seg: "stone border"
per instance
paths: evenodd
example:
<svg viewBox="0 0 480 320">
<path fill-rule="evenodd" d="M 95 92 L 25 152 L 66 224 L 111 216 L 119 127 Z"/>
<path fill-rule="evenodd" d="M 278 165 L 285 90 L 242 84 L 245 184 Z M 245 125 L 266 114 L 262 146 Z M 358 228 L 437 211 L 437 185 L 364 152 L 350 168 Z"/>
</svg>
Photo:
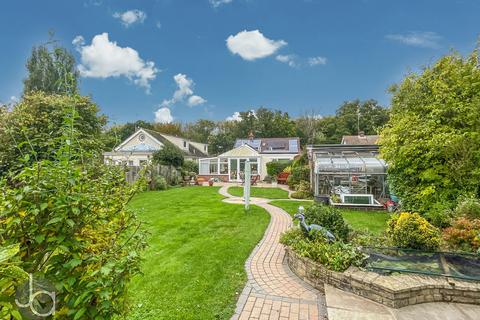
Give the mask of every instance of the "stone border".
<svg viewBox="0 0 480 320">
<path fill-rule="evenodd" d="M 466 281 L 436 276 L 430 276 L 415 274 L 381 275 L 374 272 L 365 271 L 355 267 L 351 267 L 343 273 L 329 270 L 323 266 L 297 254 L 290 247 L 285 247 L 287 263 L 291 270 L 299 277 L 314 287 L 323 289 L 324 284 L 329 284 L 339 289 L 353 293 L 393 308 L 399 308 L 411 305 L 429 302 L 449 302 L 475 304 L 480 305 L 480 282 Z"/>
</svg>

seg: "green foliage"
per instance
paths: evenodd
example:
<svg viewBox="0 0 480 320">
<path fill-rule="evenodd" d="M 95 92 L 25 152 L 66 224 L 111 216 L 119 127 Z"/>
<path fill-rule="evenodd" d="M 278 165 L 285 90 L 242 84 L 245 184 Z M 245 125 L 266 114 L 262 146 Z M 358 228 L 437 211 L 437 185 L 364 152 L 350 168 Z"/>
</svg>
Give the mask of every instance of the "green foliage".
<svg viewBox="0 0 480 320">
<path fill-rule="evenodd" d="M 50 48 L 46 45 L 32 48 L 32 53 L 28 60 L 26 65 L 28 74 L 24 82 L 24 95 L 32 91 L 42 91 L 48 94 L 64 94 L 71 95 L 78 92 L 78 81 L 79 73 L 77 69 L 74 56 L 62 47 L 54 46 Z"/>
<path fill-rule="evenodd" d="M 363 266 L 366 256 L 352 245 L 339 241 L 332 243 L 328 243 L 322 240 L 322 237 L 318 237 L 312 240 L 305 237 L 299 228 L 293 228 L 281 235 L 280 243 L 290 247 L 294 251 L 301 256 L 308 258 L 323 265 L 327 268 L 334 271 L 342 272 L 352 265 L 357 266 Z"/>
<path fill-rule="evenodd" d="M 277 177 L 279 173 L 281 173 L 285 168 L 289 166 L 291 162 L 289 161 L 273 161 L 266 163 L 267 171 L 268 175 L 272 177 Z"/>
<path fill-rule="evenodd" d="M 424 218 L 417 213 L 402 212 L 402 213 L 393 215 L 391 219 L 388 222 L 387 235 L 394 246 L 406 248 L 425 250 L 436 250 L 440 244 L 440 235 L 439 230 L 432 225 Z"/>
<path fill-rule="evenodd" d="M 480 219 L 480 201 L 478 198 L 474 197 L 462 197 L 460 201 L 458 203 L 454 211 L 454 215 L 459 217 L 461 216 L 466 217 L 472 219 Z"/>
<path fill-rule="evenodd" d="M 300 182 L 296 187 L 296 191 L 291 194 L 291 197 L 295 199 L 307 199 L 312 198 L 313 194 L 311 190 L 311 187 L 309 182 L 307 181 L 300 181 Z"/>
<path fill-rule="evenodd" d="M 19 244 L 14 244 L 4 247 L 0 245 L 0 319 L 16 319 L 21 320 L 22 318 L 14 301 L 16 287 L 28 280 L 28 274 L 17 265 L 19 261 L 14 260 L 19 251 Z"/>
<path fill-rule="evenodd" d="M 166 190 L 168 187 L 167 181 L 166 181 L 165 177 L 164 177 L 160 175 L 157 175 L 153 177 L 150 185 L 150 190 Z"/>
<path fill-rule="evenodd" d="M 170 165 L 178 168 L 182 166 L 184 162 L 184 158 L 183 153 L 179 148 L 174 145 L 170 143 L 165 143 L 162 149 L 156 151 L 153 155 L 153 162 L 158 164 L 165 165 Z"/>
<path fill-rule="evenodd" d="M 339 210 L 333 207 L 319 204 L 314 204 L 306 208 L 305 213 L 305 219 L 307 224 L 317 224 L 322 226 L 331 232 L 339 239 L 346 241 L 350 232 L 350 228 L 343 218 Z"/>
<path fill-rule="evenodd" d="M 74 121 L 80 117 L 71 106 L 71 117 L 66 119 L 64 124 L 54 129 L 60 131 L 58 139 L 52 139 L 57 149 L 48 149 L 52 159 L 40 160 L 32 164 L 26 164 L 19 170 L 0 180 L 0 246 L 19 244 L 19 266 L 29 273 L 41 273 L 56 286 L 57 308 L 56 314 L 59 318 L 90 319 L 107 319 L 116 314 L 123 314 L 126 309 L 126 287 L 131 278 L 139 273 L 140 252 L 145 246 L 144 236 L 136 214 L 126 206 L 140 186 L 127 184 L 121 168 L 104 165 L 82 148 L 81 134 Z"/>
<path fill-rule="evenodd" d="M 480 110 L 480 71 L 478 67 L 478 54 L 476 50 L 468 57 L 464 58 L 455 53 L 442 57 L 432 66 L 424 68 L 421 74 L 409 74 L 400 85 L 392 87 L 392 100 L 391 119 L 381 134 L 381 154 L 388 164 L 389 179 L 396 193 L 402 200 L 402 206 L 411 211 L 428 212 L 433 204 L 442 203 L 453 208 L 458 197 L 463 194 L 479 195 L 480 175 Z"/>
<path fill-rule="evenodd" d="M 24 165 L 32 164 L 36 160 L 51 159 L 55 156 L 53 151 L 59 148 L 59 143 L 64 143 L 59 138 L 62 134 L 62 128 L 65 117 L 69 115 L 73 106 L 79 115 L 73 126 L 77 133 L 76 142 L 83 150 L 87 150 L 99 156 L 102 149 L 99 137 L 102 129 L 106 122 L 106 117 L 98 115 L 99 110 L 96 104 L 91 101 L 90 97 L 57 95 L 50 95 L 39 91 L 25 94 L 20 102 L 16 104 L 11 112 L 7 112 L 0 117 L 0 177 L 12 169 L 17 171 Z M 19 161 L 27 154 L 31 155 L 27 163 Z"/>
<path fill-rule="evenodd" d="M 309 181 L 310 179 L 310 169 L 308 165 L 302 165 L 298 164 L 300 165 L 292 166 L 292 168 L 291 173 L 287 179 L 287 183 L 291 189 L 295 190 L 296 186 L 300 184 L 302 180 L 303 181 Z"/>
<path fill-rule="evenodd" d="M 456 219 L 453 223 L 451 227 L 444 229 L 443 234 L 443 238 L 447 244 L 451 249 L 460 250 L 470 252 L 476 252 L 480 247 L 480 219 L 469 219 L 463 216 Z"/>
<path fill-rule="evenodd" d="M 182 170 L 187 173 L 188 173 L 191 177 L 192 173 L 198 174 L 199 170 L 197 161 L 185 160 L 182 166 Z"/>
</svg>

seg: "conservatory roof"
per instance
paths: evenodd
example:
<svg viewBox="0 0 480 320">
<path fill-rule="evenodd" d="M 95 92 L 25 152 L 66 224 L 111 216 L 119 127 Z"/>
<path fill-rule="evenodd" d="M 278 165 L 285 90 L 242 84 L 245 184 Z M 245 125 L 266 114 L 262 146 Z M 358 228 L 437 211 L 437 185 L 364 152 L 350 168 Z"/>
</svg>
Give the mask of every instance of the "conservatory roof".
<svg viewBox="0 0 480 320">
<path fill-rule="evenodd" d="M 325 154 L 326 155 L 318 155 L 315 164 L 315 173 L 344 173 L 342 174 L 355 173 L 380 174 L 386 174 L 386 164 L 383 160 L 373 156 L 347 155 L 349 156 Z"/>
</svg>

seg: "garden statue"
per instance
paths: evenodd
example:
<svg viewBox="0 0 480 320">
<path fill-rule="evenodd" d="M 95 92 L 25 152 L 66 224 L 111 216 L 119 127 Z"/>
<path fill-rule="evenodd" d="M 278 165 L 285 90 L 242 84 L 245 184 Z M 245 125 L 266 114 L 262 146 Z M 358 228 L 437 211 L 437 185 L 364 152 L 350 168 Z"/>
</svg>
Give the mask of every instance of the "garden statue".
<svg viewBox="0 0 480 320">
<path fill-rule="evenodd" d="M 320 225 L 314 224 L 307 225 L 305 221 L 304 211 L 304 207 L 303 206 L 299 206 L 298 211 L 298 213 L 294 215 L 294 219 L 298 219 L 300 221 L 300 225 L 303 230 L 306 234 L 310 235 L 310 231 L 315 230 L 319 232 L 325 237 L 328 242 L 332 242 L 336 240 L 335 236 L 328 230 Z"/>
</svg>

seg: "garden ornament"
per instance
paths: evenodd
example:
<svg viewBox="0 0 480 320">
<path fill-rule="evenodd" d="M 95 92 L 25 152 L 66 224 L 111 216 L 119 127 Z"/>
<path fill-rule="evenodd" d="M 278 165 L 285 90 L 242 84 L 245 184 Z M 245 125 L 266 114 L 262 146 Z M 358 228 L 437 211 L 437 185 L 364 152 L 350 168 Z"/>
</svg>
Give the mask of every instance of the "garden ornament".
<svg viewBox="0 0 480 320">
<path fill-rule="evenodd" d="M 311 225 L 306 224 L 305 219 L 304 212 L 305 210 L 303 206 L 299 206 L 298 211 L 298 213 L 294 215 L 294 219 L 298 219 L 300 221 L 300 225 L 306 234 L 310 234 L 310 231 L 314 230 L 318 231 L 322 234 L 323 234 L 326 239 L 328 242 L 332 242 L 336 240 L 335 236 L 328 230 L 325 228 L 319 225 L 315 224 L 309 224 Z"/>
</svg>

